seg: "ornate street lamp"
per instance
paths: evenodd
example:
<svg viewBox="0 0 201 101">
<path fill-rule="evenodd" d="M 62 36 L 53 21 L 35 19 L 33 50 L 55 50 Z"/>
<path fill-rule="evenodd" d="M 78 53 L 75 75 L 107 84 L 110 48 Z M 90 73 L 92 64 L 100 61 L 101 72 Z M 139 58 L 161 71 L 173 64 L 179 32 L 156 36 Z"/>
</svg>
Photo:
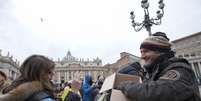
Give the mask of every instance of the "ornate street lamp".
<svg viewBox="0 0 201 101">
<path fill-rule="evenodd" d="M 162 21 L 161 20 L 164 14 L 164 9 L 163 11 L 165 4 L 164 5 L 163 0 L 159 0 L 158 5 L 159 3 L 159 10 L 156 12 L 157 16 L 156 18 L 151 18 L 150 20 L 149 14 L 149 10 L 148 12 L 149 5 L 148 0 L 142 0 L 141 3 L 141 7 L 144 8 L 144 13 L 145 13 L 144 17 L 144 21 L 140 22 L 142 23 L 135 22 L 135 15 L 133 11 L 130 13 L 131 17 L 130 17 L 132 20 L 132 26 L 133 26 L 135 31 L 137 32 L 139 31 L 144 27 L 145 27 L 149 34 L 150 37 L 151 35 L 151 26 L 154 25 L 160 25 Z"/>
</svg>

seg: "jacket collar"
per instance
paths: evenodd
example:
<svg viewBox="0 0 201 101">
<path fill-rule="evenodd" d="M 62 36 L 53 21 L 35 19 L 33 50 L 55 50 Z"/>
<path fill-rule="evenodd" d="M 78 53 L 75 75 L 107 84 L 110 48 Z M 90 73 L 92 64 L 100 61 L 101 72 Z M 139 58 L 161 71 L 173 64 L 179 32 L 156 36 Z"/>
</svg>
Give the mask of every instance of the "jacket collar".
<svg viewBox="0 0 201 101">
<path fill-rule="evenodd" d="M 36 92 L 41 91 L 44 89 L 42 84 L 40 82 L 36 81 L 34 81 L 30 82 L 24 83 L 18 86 L 17 87 L 6 94 L 0 96 L 0 101 L 23 101 Z"/>
</svg>

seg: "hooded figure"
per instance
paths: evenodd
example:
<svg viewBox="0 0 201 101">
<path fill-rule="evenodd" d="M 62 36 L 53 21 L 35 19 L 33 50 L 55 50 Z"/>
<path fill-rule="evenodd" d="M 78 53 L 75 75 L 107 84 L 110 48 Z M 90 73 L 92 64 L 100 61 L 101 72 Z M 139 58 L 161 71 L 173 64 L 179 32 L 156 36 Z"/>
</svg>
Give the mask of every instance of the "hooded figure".
<svg viewBox="0 0 201 101">
<path fill-rule="evenodd" d="M 92 76 L 88 74 L 86 74 L 84 79 L 83 88 L 82 87 L 83 91 L 83 101 L 93 101 L 92 92 L 95 87 L 93 85 L 92 87 L 93 81 L 92 80 Z"/>
</svg>

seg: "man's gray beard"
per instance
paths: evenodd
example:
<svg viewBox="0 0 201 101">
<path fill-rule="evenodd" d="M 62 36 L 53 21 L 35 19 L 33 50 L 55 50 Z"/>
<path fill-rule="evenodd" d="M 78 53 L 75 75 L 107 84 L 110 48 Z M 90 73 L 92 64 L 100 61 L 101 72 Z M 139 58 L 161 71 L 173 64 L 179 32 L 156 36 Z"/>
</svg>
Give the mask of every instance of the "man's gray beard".
<svg viewBox="0 0 201 101">
<path fill-rule="evenodd" d="M 151 73 L 153 68 L 151 65 L 153 64 L 153 62 L 149 63 L 151 62 L 144 63 L 146 62 L 141 62 L 141 65 L 144 70 L 149 73 Z"/>
<path fill-rule="evenodd" d="M 144 61 L 140 61 L 140 63 L 143 68 L 151 65 L 153 63 L 145 63 Z"/>
</svg>

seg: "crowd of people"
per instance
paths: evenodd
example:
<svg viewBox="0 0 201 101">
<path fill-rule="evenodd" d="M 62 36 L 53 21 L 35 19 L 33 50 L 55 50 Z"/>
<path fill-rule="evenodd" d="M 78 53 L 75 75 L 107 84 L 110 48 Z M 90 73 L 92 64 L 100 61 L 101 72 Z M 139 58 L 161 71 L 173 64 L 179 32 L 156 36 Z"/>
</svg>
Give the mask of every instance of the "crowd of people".
<svg viewBox="0 0 201 101">
<path fill-rule="evenodd" d="M 119 90 L 131 101 L 201 101 L 200 94 L 197 81 L 194 73 L 190 65 L 186 59 L 180 58 L 175 57 L 174 53 L 171 48 L 171 44 L 168 38 L 165 33 L 161 32 L 157 32 L 152 35 L 148 37 L 141 43 L 140 48 L 141 56 L 139 62 L 135 62 L 124 68 L 118 71 L 120 73 L 138 76 L 142 78 L 142 83 L 138 83 L 131 81 L 124 81 L 119 84 L 115 89 Z M 7 77 L 4 73 L 0 71 L 0 101 L 99 101 L 100 90 L 105 78 L 104 76 L 99 76 L 96 82 L 93 82 L 93 78 L 90 74 L 86 74 L 83 81 L 72 80 L 65 83 L 61 87 L 61 84 L 57 85 L 52 82 L 52 78 L 54 74 L 55 64 L 53 61 L 44 56 L 40 55 L 32 55 L 25 60 L 22 64 L 20 68 L 20 76 L 9 84 L 6 83 Z"/>
<path fill-rule="evenodd" d="M 95 98 L 99 91 L 104 80 L 104 77 L 100 76 L 98 77 L 97 82 L 93 82 L 92 76 L 90 74 L 86 74 L 83 83 L 80 82 L 75 80 L 69 81 L 63 84 L 65 85 L 63 87 L 62 84 L 57 85 L 52 82 L 52 78 L 54 74 L 55 64 L 53 61 L 44 56 L 40 55 L 33 55 L 29 57 L 22 63 L 22 64 L 20 68 L 20 76 L 9 84 L 6 83 L 7 75 L 1 71 L 0 72 L 0 89 L 1 93 L 0 97 L 0 101 L 83 101 L 94 101 Z"/>
</svg>

